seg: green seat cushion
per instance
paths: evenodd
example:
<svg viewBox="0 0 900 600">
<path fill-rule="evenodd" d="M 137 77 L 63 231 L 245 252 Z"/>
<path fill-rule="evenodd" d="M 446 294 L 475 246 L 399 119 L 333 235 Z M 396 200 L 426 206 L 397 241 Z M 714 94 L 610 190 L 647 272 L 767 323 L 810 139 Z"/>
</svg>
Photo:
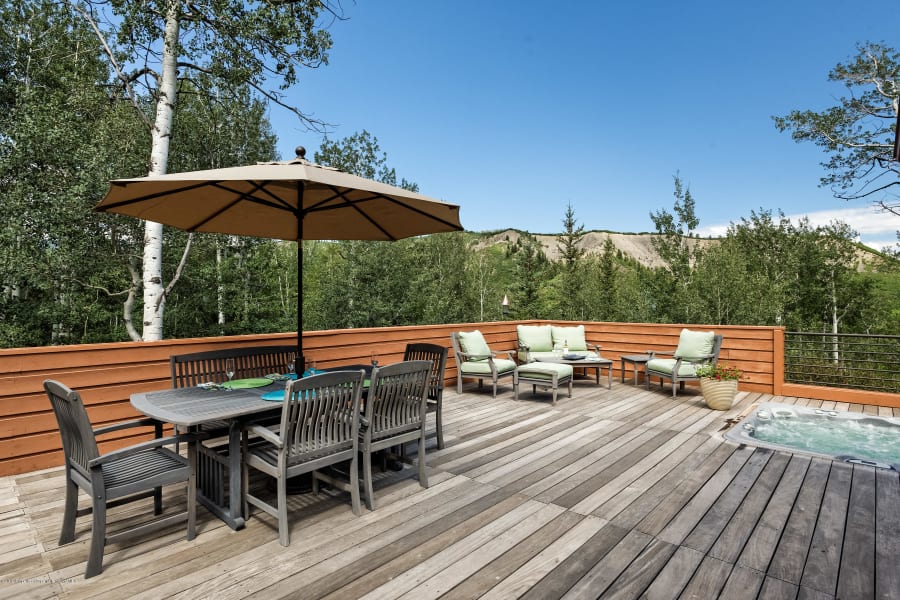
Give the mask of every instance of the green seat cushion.
<svg viewBox="0 0 900 600">
<path fill-rule="evenodd" d="M 715 333 L 711 331 L 707 332 L 696 331 L 692 331 L 688 329 L 683 329 L 680 335 L 679 343 L 674 355 L 677 358 L 696 358 L 711 354 L 713 350 L 714 344 Z"/>
<path fill-rule="evenodd" d="M 464 362 L 459 366 L 460 372 L 464 375 L 491 375 L 490 363 L 486 360 L 480 360 L 478 361 L 468 361 Z M 497 369 L 498 375 L 513 371 L 517 367 L 514 361 L 506 359 L 494 359 L 493 362 Z"/>
<path fill-rule="evenodd" d="M 518 342 L 520 346 L 527 346 L 531 352 L 548 352 L 553 350 L 553 345 L 551 333 L 551 327 L 546 325 L 541 326 L 519 325 L 517 327 Z"/>
<path fill-rule="evenodd" d="M 672 375 L 676 361 L 675 359 L 663 359 L 655 358 L 648 361 L 646 367 L 648 373 L 653 372 L 660 373 L 664 373 L 668 375 Z M 678 371 L 678 377 L 695 377 L 695 365 L 689 362 L 682 361 Z"/>
<path fill-rule="evenodd" d="M 553 346 L 557 348 L 562 348 L 566 343 L 570 352 L 587 351 L 587 346 L 585 336 L 585 330 L 583 325 L 577 325 L 579 326 L 567 327 L 551 326 L 551 333 Z"/>
<path fill-rule="evenodd" d="M 483 335 L 479 330 L 468 332 L 459 332 L 458 337 L 461 348 L 464 353 L 471 355 L 486 357 L 491 355 L 490 349 Z"/>
<path fill-rule="evenodd" d="M 518 366 L 518 370 L 519 378 L 523 377 L 529 379 L 552 380 L 554 373 L 560 379 L 567 377 L 571 377 L 573 373 L 573 368 L 569 365 L 565 364 L 536 362 Z"/>
</svg>

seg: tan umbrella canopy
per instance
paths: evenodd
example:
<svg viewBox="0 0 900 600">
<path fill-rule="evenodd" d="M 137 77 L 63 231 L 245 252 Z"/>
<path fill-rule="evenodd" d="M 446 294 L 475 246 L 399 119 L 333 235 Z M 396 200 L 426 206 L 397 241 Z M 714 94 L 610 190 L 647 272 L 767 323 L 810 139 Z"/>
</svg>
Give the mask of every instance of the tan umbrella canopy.
<svg viewBox="0 0 900 600">
<path fill-rule="evenodd" d="M 109 193 L 94 209 L 123 214 L 176 227 L 185 231 L 219 233 L 288 240 L 396 240 L 423 234 L 462 230 L 458 206 L 438 201 L 423 195 L 309 162 L 301 158 L 305 151 L 298 147 L 298 158 L 288 161 L 111 181 Z"/>
<path fill-rule="evenodd" d="M 463 230 L 459 218 L 459 206 L 439 201 L 420 194 L 312 163 L 304 159 L 305 150 L 300 147 L 295 160 L 111 181 L 108 193 L 95 210 L 127 215 L 172 226 L 190 232 L 207 232 L 300 241 L 305 240 L 395 240 L 425 234 Z M 298 349 L 302 330 L 301 299 L 298 293 Z M 302 263 L 298 254 L 298 278 Z"/>
</svg>

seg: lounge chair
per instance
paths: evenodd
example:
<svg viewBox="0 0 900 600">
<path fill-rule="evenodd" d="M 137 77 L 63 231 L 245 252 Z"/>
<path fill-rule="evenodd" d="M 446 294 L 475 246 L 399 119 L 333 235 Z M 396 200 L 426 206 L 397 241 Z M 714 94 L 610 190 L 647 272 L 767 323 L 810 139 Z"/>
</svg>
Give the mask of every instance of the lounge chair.
<svg viewBox="0 0 900 600">
<path fill-rule="evenodd" d="M 677 388 L 684 389 L 684 381 L 699 380 L 695 370 L 698 365 L 709 363 L 716 365 L 724 337 L 711 331 L 706 332 L 683 329 L 680 335 L 678 346 L 674 352 L 651 350 L 645 351 L 650 357 L 646 364 L 646 382 L 649 390 L 652 376 L 660 377 L 660 387 L 666 379 L 672 381 L 672 397 L 677 398 Z M 656 358 L 660 355 L 671 355 L 673 358 Z"/>
<path fill-rule="evenodd" d="M 480 388 L 485 380 L 490 380 L 492 384 L 492 397 L 496 397 L 498 379 L 506 377 L 512 377 L 516 368 L 513 351 L 507 351 L 508 359 L 497 358 L 495 353 L 491 351 L 480 330 L 469 332 L 451 332 L 451 340 L 457 363 L 457 393 L 462 393 L 462 383 L 464 378 L 477 379 Z"/>
</svg>

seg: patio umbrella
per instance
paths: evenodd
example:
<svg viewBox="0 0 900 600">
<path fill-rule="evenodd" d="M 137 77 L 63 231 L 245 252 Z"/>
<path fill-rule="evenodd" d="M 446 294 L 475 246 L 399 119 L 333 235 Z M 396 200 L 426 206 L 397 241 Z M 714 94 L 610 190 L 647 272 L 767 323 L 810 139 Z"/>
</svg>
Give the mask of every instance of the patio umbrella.
<svg viewBox="0 0 900 600">
<path fill-rule="evenodd" d="M 459 218 L 459 206 L 439 201 L 420 194 L 309 162 L 304 158 L 305 150 L 299 146 L 295 160 L 111 181 L 108 193 L 95 210 L 127 215 L 172 226 L 186 231 L 228 234 L 297 241 L 308 240 L 395 240 L 424 234 L 463 230 Z M 298 292 L 298 352 L 302 349 L 302 297 Z M 302 244 L 298 249 L 298 279 L 302 283 Z"/>
</svg>

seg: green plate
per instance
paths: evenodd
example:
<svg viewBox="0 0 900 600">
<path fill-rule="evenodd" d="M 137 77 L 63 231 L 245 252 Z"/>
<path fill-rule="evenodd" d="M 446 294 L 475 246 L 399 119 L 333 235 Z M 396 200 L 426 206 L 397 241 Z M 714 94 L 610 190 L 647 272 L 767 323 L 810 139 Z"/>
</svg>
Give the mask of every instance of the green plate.
<svg viewBox="0 0 900 600">
<path fill-rule="evenodd" d="M 263 387 L 273 383 L 272 379 L 262 378 L 250 378 L 248 379 L 241 379 L 223 383 L 222 386 L 226 388 L 235 389 L 243 389 Z"/>
</svg>

